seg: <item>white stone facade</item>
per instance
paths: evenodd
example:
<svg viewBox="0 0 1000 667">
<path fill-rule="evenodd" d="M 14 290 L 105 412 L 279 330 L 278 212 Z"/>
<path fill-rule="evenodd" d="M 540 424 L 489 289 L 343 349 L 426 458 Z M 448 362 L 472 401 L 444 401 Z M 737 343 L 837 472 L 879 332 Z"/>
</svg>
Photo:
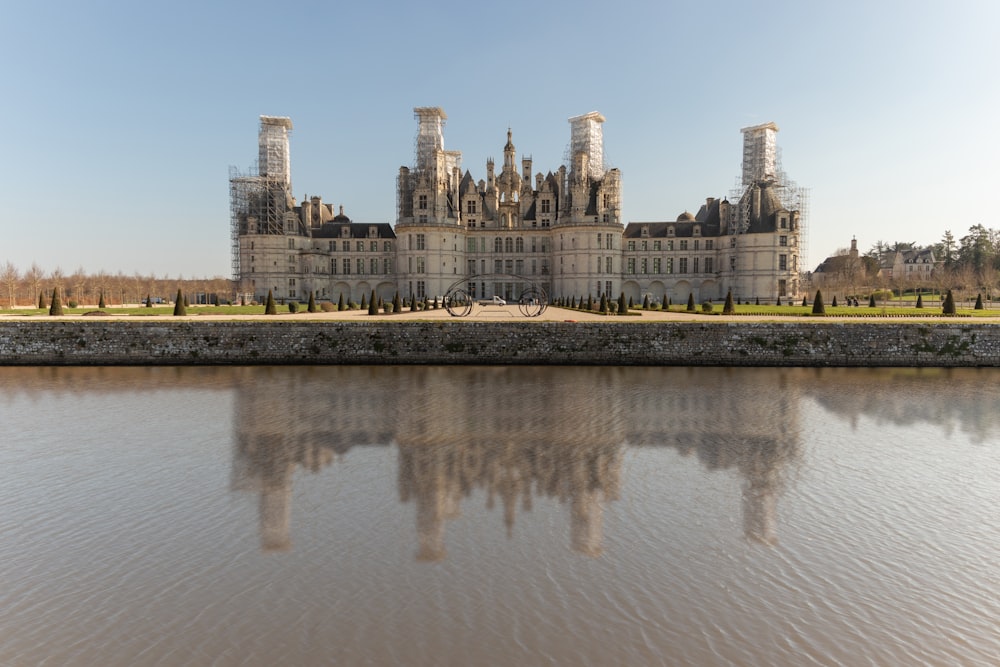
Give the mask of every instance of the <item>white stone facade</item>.
<svg viewBox="0 0 1000 667">
<path fill-rule="evenodd" d="M 306 300 L 313 291 L 318 299 L 359 301 L 373 291 L 385 300 L 399 295 L 435 298 L 458 286 L 477 298 L 498 295 L 514 301 L 531 288 L 543 289 L 549 299 L 625 294 L 638 304 L 648 296 L 652 302 L 721 299 L 731 290 L 735 298 L 769 300 L 799 296 L 798 250 L 801 232 L 799 212 L 784 208 L 770 172 L 747 185 L 738 203 L 709 198 L 696 214 L 684 213 L 675 222 L 622 223 L 622 173 L 603 164 L 602 114 L 594 112 L 570 119 L 570 165 L 533 174 L 531 158 L 518 158 L 509 128 L 500 168 L 489 159 L 484 180 L 461 170 L 461 152 L 444 149 L 444 110 L 433 106 L 413 109 L 419 124 L 414 165 L 398 169 L 396 224 L 356 224 L 317 197 L 305 198 L 299 205 L 291 196 L 286 132 L 284 148 L 274 149 L 273 121 L 262 117 L 261 155 L 279 155 L 278 176 L 267 174 L 231 179 L 234 240 L 239 290 L 262 300 L 270 289 L 276 298 Z M 768 134 L 761 145 L 773 146 L 774 124 L 752 128 Z"/>
</svg>

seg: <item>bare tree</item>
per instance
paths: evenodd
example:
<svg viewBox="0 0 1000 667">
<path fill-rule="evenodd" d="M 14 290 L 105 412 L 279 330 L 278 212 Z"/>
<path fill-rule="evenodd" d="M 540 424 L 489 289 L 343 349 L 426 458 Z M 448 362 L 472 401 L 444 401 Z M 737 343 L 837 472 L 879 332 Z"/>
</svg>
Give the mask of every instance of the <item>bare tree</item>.
<svg viewBox="0 0 1000 667">
<path fill-rule="evenodd" d="M 37 305 L 39 298 L 39 290 L 45 274 L 43 270 L 34 261 L 30 268 L 25 272 L 24 277 L 30 288 L 30 294 L 32 303 Z"/>
<path fill-rule="evenodd" d="M 18 284 L 21 278 L 20 272 L 14 264 L 8 260 L 0 269 L 0 280 L 7 289 L 8 295 L 8 307 L 13 309 L 16 305 L 16 292 Z"/>
</svg>

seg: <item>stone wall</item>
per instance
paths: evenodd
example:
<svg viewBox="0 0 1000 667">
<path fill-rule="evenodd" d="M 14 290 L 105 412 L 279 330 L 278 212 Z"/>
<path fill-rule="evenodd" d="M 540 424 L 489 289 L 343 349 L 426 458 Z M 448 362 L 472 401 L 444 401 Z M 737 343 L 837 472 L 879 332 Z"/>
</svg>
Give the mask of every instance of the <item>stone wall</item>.
<svg viewBox="0 0 1000 667">
<path fill-rule="evenodd" d="M 530 322 L 508 323 L 458 322 L 392 322 L 142 321 L 0 321 L 0 365 L 248 365 L 271 364 L 510 364 L 774 366 L 1000 366 L 1000 326 L 973 323 L 761 322 L 716 323 Z"/>
</svg>

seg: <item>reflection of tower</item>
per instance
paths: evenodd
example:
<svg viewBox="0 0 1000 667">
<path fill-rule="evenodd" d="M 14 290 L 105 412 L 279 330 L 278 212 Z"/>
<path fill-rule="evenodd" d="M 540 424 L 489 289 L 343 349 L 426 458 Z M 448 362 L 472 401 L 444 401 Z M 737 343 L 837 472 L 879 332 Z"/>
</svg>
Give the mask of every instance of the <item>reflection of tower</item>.
<svg viewBox="0 0 1000 667">
<path fill-rule="evenodd" d="M 772 546 L 777 543 L 777 497 L 782 487 L 782 466 L 778 464 L 782 456 L 772 457 L 768 456 L 772 451 L 771 443 L 757 443 L 749 441 L 744 444 L 747 450 L 739 465 L 745 479 L 742 495 L 742 506 L 744 534 L 747 539 Z"/>
<path fill-rule="evenodd" d="M 290 529 L 292 485 L 291 480 L 295 465 L 290 463 L 285 466 L 284 474 L 278 479 L 265 481 L 260 491 L 260 502 L 259 515 L 261 548 L 265 551 L 284 551 L 289 550 L 291 546 Z"/>
</svg>

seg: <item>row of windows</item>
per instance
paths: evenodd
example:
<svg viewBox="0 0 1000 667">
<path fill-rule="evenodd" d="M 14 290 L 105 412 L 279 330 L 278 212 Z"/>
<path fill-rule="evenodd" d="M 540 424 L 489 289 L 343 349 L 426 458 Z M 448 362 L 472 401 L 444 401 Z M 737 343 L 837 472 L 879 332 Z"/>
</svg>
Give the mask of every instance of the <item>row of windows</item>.
<svg viewBox="0 0 1000 667">
<path fill-rule="evenodd" d="M 549 199 L 541 199 L 539 202 L 539 212 L 543 214 L 547 214 L 551 213 L 551 209 L 552 201 Z M 466 214 L 473 215 L 478 213 L 477 200 L 466 200 Z M 418 200 L 418 208 L 422 209 L 426 209 L 426 195 L 419 195 Z"/>
<path fill-rule="evenodd" d="M 675 240 L 669 240 L 662 242 L 658 240 L 649 241 L 643 240 L 638 243 L 633 240 L 629 240 L 626 248 L 630 251 L 640 250 L 645 251 L 651 249 L 654 251 L 666 250 L 671 251 L 675 249 Z M 703 242 L 698 239 L 691 240 L 685 239 L 678 239 L 676 248 L 682 251 L 691 249 L 696 251 L 700 249 L 709 250 L 714 250 L 714 239 L 704 239 Z M 600 247 L 600 239 L 597 246 Z"/>
<path fill-rule="evenodd" d="M 393 273 L 394 267 L 394 263 L 392 259 L 388 258 L 381 259 L 382 274 L 389 274 Z M 352 275 L 352 260 L 349 258 L 344 258 L 339 265 L 342 267 L 341 275 Z M 356 258 L 353 264 L 356 274 L 365 275 L 366 261 L 362 258 Z M 371 258 L 367 265 L 369 274 L 378 274 L 379 260 L 375 258 Z M 330 273 L 335 275 L 338 274 L 338 260 L 332 259 L 330 262 Z"/>
<path fill-rule="evenodd" d="M 674 274 L 674 258 L 628 258 L 626 268 L 627 274 Z M 677 260 L 677 272 L 681 274 L 687 274 L 690 265 L 691 273 L 714 273 L 714 257 L 697 258 L 682 257 Z M 597 269 L 600 271 L 600 262 Z"/>
<path fill-rule="evenodd" d="M 493 260 L 493 273 L 499 274 L 504 273 L 518 275 L 526 275 L 525 272 L 526 265 L 530 270 L 530 275 L 537 275 L 540 273 L 544 275 L 549 273 L 548 260 L 541 260 L 533 259 L 529 260 L 519 259 Z M 483 259 L 479 260 L 478 265 L 476 259 L 469 259 L 467 262 L 467 275 L 483 274 L 487 274 L 487 260 Z"/>
<path fill-rule="evenodd" d="M 367 246 L 367 252 L 378 252 L 378 240 L 369 240 Z M 355 242 L 355 252 L 366 252 L 366 242 L 359 240 Z M 344 252 L 351 252 L 351 241 L 347 240 L 341 242 L 340 249 Z M 327 251 L 334 252 L 338 250 L 337 241 L 329 240 Z M 382 248 L 383 252 L 392 252 L 392 245 L 391 241 L 383 241 Z M 288 239 L 288 248 L 292 250 L 296 249 L 296 244 L 295 239 Z M 253 242 L 251 242 L 251 249 L 253 249 Z"/>
</svg>

